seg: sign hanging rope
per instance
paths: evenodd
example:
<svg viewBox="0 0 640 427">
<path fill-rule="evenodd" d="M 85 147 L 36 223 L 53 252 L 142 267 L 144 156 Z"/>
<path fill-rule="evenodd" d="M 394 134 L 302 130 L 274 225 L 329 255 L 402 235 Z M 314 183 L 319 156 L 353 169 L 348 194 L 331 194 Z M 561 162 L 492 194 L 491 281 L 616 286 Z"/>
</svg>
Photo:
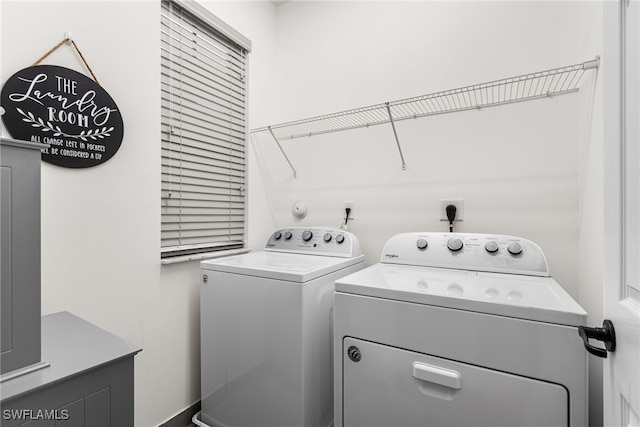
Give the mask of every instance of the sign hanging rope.
<svg viewBox="0 0 640 427">
<path fill-rule="evenodd" d="M 36 66 L 51 54 L 65 43 L 70 41 L 73 46 L 78 54 L 90 73 L 96 83 L 99 85 L 98 79 L 96 77 L 88 63 L 85 59 L 82 53 L 79 49 L 75 41 L 69 38 L 65 38 L 34 63 L 32 66 Z"/>
</svg>

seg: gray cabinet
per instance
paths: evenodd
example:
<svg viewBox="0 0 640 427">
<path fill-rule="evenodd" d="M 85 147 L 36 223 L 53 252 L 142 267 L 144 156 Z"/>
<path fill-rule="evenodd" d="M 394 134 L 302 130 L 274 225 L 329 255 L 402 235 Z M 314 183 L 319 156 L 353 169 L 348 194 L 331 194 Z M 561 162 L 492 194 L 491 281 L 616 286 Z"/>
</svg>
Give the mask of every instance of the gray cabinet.
<svg viewBox="0 0 640 427">
<path fill-rule="evenodd" d="M 28 426 L 33 427 L 134 427 L 134 357 L 140 349 L 116 336 L 93 325 L 67 312 L 42 316 L 42 356 L 51 366 L 5 381 L 1 385 L 1 426 L 6 427 Z"/>
<path fill-rule="evenodd" d="M 41 149 L 47 145 L 2 138 L 0 146 L 0 232 L 1 236 L 0 295 L 1 330 L 0 423 L 3 427 L 27 426 L 32 427 L 134 427 L 134 356 L 140 349 L 113 335 L 67 312 L 41 316 L 40 189 L 40 175 Z"/>
<path fill-rule="evenodd" d="M 47 145 L 1 138 L 0 143 L 0 239 L 1 243 L 0 252 L 0 306 L 1 324 L 0 343 L 0 374 L 5 374 L 41 362 L 40 315 L 41 305 L 40 260 L 40 175 L 41 149 Z"/>
</svg>

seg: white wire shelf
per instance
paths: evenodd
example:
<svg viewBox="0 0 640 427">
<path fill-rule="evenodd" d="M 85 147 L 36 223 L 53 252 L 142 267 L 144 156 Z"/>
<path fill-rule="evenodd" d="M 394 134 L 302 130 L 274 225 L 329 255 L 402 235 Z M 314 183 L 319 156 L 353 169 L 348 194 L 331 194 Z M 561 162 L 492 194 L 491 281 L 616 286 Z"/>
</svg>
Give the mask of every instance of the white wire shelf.
<svg viewBox="0 0 640 427">
<path fill-rule="evenodd" d="M 279 147 L 296 177 L 296 172 L 281 146 L 280 141 L 389 123 L 392 125 L 402 163 L 402 170 L 406 169 L 405 163 L 394 123 L 402 120 L 489 107 L 577 92 L 584 73 L 589 70 L 599 68 L 599 56 L 593 60 L 581 63 L 494 81 L 369 106 L 253 129 L 249 133 L 267 133 L 271 135 Z"/>
</svg>

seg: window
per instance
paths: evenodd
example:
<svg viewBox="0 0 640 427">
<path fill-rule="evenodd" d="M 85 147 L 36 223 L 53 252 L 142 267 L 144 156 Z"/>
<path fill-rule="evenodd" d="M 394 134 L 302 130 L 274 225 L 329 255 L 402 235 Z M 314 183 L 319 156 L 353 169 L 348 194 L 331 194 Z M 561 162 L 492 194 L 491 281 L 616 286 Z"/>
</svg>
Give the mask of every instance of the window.
<svg viewBox="0 0 640 427">
<path fill-rule="evenodd" d="M 209 252 L 243 247 L 245 230 L 245 198 L 244 194 L 246 122 L 246 57 L 250 49 L 249 41 L 195 2 L 187 0 L 163 0 L 161 12 L 161 68 L 162 142 L 161 253 L 162 258 L 205 252 Z"/>
</svg>

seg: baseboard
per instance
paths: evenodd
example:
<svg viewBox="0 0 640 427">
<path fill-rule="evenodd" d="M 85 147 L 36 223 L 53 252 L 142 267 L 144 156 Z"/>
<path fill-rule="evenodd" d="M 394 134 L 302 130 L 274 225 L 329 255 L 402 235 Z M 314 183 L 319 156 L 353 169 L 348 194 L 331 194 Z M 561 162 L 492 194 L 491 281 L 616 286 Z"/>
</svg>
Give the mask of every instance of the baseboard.
<svg viewBox="0 0 640 427">
<path fill-rule="evenodd" d="M 199 412 L 201 408 L 201 403 L 202 402 L 198 401 L 175 416 L 161 424 L 157 427 L 188 427 L 192 422 L 192 416 Z"/>
</svg>

